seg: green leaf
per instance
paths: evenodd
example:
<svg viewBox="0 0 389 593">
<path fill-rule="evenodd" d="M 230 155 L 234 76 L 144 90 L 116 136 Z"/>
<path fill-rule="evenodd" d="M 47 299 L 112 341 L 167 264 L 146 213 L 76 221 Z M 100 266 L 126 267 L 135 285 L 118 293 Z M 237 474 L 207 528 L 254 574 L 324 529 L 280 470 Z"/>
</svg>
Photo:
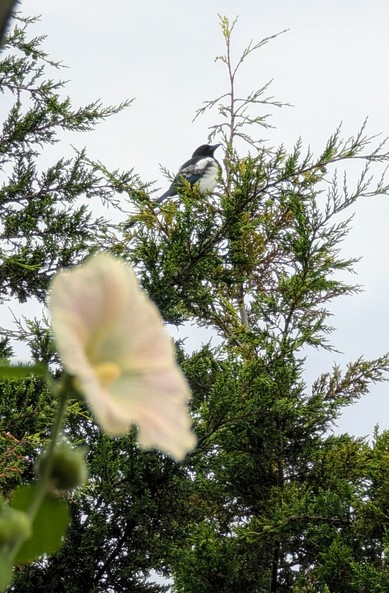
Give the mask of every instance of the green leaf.
<svg viewBox="0 0 389 593">
<path fill-rule="evenodd" d="M 23 543 L 15 559 L 15 563 L 26 563 L 35 559 L 44 554 L 50 554 L 56 551 L 63 543 L 66 532 L 69 522 L 69 513 L 67 505 L 64 501 L 54 496 L 47 494 L 44 499 L 32 525 L 33 535 Z M 36 495 L 37 485 L 20 486 L 14 493 L 11 503 L 11 507 L 21 510 L 28 511 Z"/>
<path fill-rule="evenodd" d="M 40 364 L 31 365 L 24 364 L 13 366 L 6 364 L 0 364 L 0 379 L 22 379 L 28 376 L 33 375 L 37 376 L 44 377 L 46 373 L 46 369 L 44 365 Z"/>
<path fill-rule="evenodd" d="M 10 560 L 4 553 L 0 553 L 0 592 L 5 591 L 6 587 L 11 583 L 12 579 L 12 564 Z"/>
</svg>

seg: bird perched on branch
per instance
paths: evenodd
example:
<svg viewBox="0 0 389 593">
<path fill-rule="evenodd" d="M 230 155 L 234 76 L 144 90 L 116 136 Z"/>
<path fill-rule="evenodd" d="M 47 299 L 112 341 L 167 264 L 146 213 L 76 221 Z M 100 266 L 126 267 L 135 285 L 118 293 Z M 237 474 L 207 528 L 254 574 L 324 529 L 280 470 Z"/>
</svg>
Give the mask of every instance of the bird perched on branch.
<svg viewBox="0 0 389 593">
<path fill-rule="evenodd" d="M 195 150 L 191 158 L 182 165 L 178 173 L 171 184 L 169 188 L 161 197 L 156 200 L 156 203 L 160 203 L 168 197 L 172 197 L 177 195 L 180 188 L 184 186 L 184 179 L 193 186 L 197 184 L 200 194 L 204 196 L 213 192 L 216 186 L 219 169 L 219 164 L 214 157 L 214 152 L 221 144 L 214 145 L 202 145 Z"/>
</svg>

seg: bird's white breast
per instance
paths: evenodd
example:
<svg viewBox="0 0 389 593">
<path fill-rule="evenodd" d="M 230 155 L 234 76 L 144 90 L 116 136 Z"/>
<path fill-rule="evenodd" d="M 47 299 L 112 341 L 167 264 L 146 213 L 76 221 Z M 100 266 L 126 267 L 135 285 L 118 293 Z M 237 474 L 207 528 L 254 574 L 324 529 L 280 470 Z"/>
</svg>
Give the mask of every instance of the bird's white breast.
<svg viewBox="0 0 389 593">
<path fill-rule="evenodd" d="M 215 188 L 217 183 L 218 171 L 218 165 L 217 161 L 213 158 L 207 157 L 198 162 L 198 168 L 203 168 L 204 172 L 199 182 L 199 190 L 202 195 L 213 192 Z"/>
</svg>

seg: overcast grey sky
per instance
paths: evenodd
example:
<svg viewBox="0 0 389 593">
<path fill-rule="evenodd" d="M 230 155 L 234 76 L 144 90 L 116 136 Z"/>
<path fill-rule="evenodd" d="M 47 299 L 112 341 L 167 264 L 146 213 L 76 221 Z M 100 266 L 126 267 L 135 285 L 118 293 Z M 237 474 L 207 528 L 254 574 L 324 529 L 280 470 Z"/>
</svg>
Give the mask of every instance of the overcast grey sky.
<svg viewBox="0 0 389 593">
<path fill-rule="evenodd" d="M 201 103 L 226 91 L 227 79 L 221 63 L 213 60 L 224 51 L 217 13 L 233 18 L 239 15 L 233 42 L 237 55 L 248 43 L 287 29 L 287 33 L 272 41 L 245 63 L 239 83 L 243 91 L 253 89 L 272 79 L 271 94 L 295 107 L 272 111 L 275 130 L 262 132 L 271 145 L 284 144 L 291 148 L 299 135 L 317 153 L 342 120 L 345 136 L 355 133 L 368 114 L 368 132 L 389 135 L 389 38 L 387 31 L 389 20 L 389 2 L 385 0 L 330 0 L 325 2 L 312 0 L 119 0 L 23 0 L 20 7 L 27 16 L 42 14 L 41 22 L 35 26 L 36 33 L 49 35 L 44 46 L 51 57 L 69 66 L 61 75 L 69 81 L 67 91 L 75 104 L 83 104 L 98 98 L 111 105 L 133 96 L 137 99 L 129 109 L 99 127 L 96 132 L 67 139 L 57 148 L 62 155 L 71 143 L 80 148 L 86 145 L 91 156 L 114 168 L 134 168 L 145 181 L 157 180 L 156 187 L 164 187 L 166 182 L 159 169 L 159 162 L 173 171 L 207 138 L 208 128 L 216 114 L 190 122 Z M 387 238 L 389 234 L 389 197 L 381 197 L 358 202 L 353 227 L 342 249 L 345 256 L 363 256 L 356 268 L 358 276 L 349 280 L 363 284 L 364 292 L 351 298 L 340 299 L 332 308 L 334 331 L 332 342 L 341 355 L 310 351 L 307 378 L 311 380 L 335 361 L 342 365 L 360 356 L 376 357 L 389 350 Z M 389 385 L 380 385 L 359 404 L 347 409 L 339 423 L 339 429 L 358 435 L 370 434 L 377 421 L 381 428 L 389 428 Z"/>
</svg>

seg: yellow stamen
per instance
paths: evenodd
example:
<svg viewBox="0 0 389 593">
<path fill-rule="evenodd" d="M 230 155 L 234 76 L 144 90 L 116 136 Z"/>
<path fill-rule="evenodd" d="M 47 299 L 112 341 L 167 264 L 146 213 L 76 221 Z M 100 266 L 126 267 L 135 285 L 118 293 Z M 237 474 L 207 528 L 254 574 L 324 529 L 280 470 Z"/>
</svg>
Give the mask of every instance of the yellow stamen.
<svg viewBox="0 0 389 593">
<path fill-rule="evenodd" d="M 120 367 L 116 363 L 110 362 L 104 362 L 94 367 L 94 370 L 100 382 L 103 386 L 107 386 L 120 377 L 121 373 Z"/>
</svg>

